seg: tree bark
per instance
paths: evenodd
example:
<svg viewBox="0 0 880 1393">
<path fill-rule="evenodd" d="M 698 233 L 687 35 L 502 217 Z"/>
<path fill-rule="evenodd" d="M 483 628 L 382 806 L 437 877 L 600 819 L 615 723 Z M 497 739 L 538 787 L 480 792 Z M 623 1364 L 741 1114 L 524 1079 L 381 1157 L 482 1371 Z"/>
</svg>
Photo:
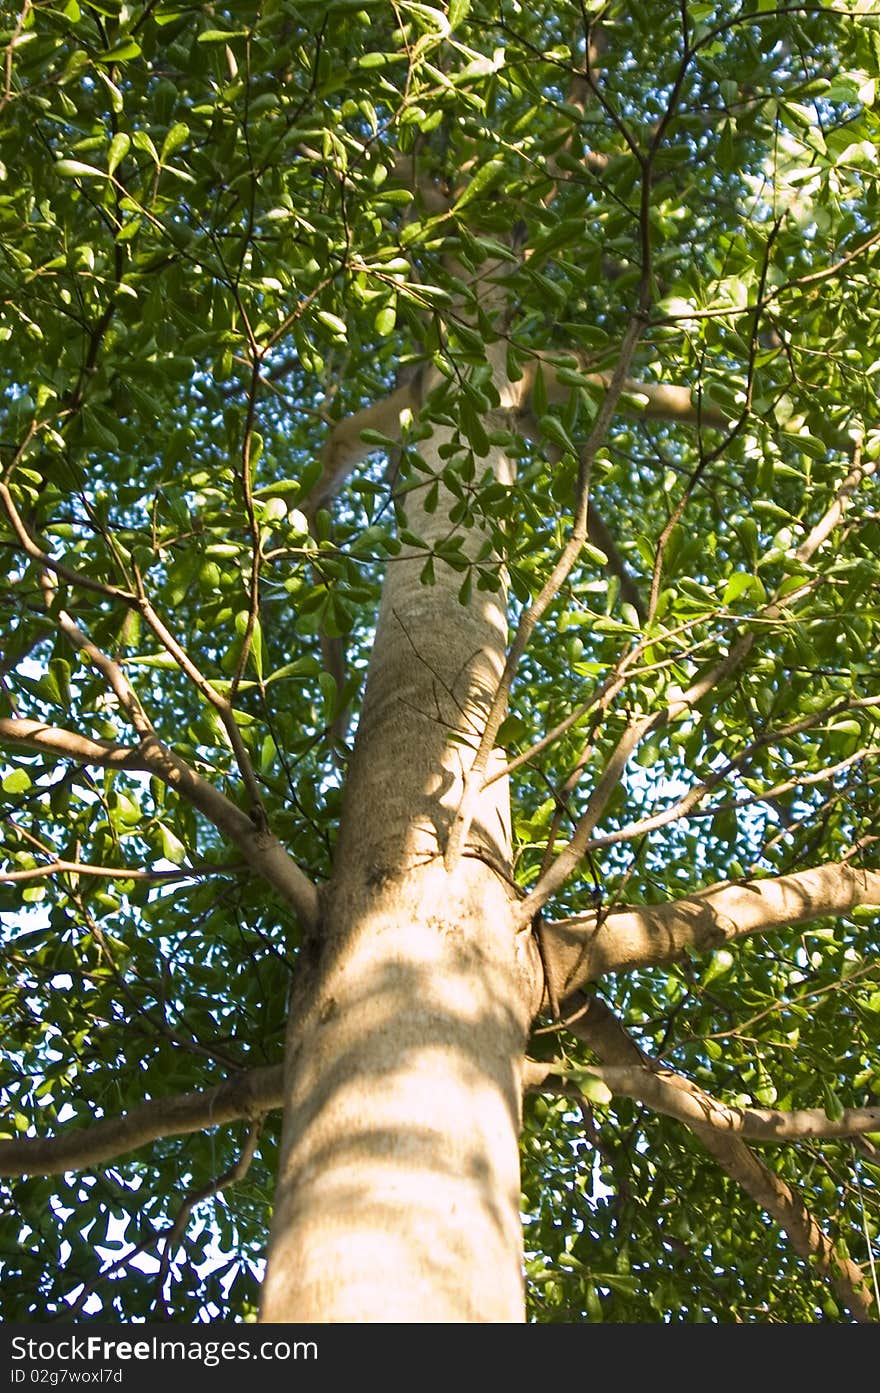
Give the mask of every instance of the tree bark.
<svg viewBox="0 0 880 1393">
<path fill-rule="evenodd" d="M 521 1321 L 524 1317 L 518 1149 L 522 1067 L 529 1024 L 542 993 L 528 936 L 514 934 L 508 790 L 502 778 L 482 794 L 465 855 L 451 875 L 442 866 L 445 840 L 504 664 L 507 630 L 504 592 L 474 591 L 468 604 L 459 603 L 462 575 L 437 560 L 435 584 L 420 583 L 424 554 L 408 549 L 389 564 L 362 714 L 348 775 L 333 878 L 324 892 L 320 928 L 306 951 L 290 1014 L 280 1172 L 261 1314 L 263 1321 Z M 422 488 L 406 494 L 408 528 L 429 544 L 449 533 L 450 497 L 441 490 L 435 512 L 426 512 Z M 436 450 L 449 433 L 439 430 L 421 451 L 438 477 L 444 465 Z M 473 557 L 483 538 L 477 528 L 466 535 L 465 549 Z M 495 473 L 503 478 L 508 464 L 496 450 Z"/>
<path fill-rule="evenodd" d="M 707 952 L 749 935 L 783 931 L 800 924 L 849 913 L 858 906 L 880 904 L 880 873 L 842 862 L 833 862 L 787 875 L 735 882 L 720 882 L 681 899 L 651 906 L 625 906 L 605 913 L 595 912 L 541 925 L 549 977 L 558 999 L 601 977 L 672 962 L 687 952 Z"/>
</svg>

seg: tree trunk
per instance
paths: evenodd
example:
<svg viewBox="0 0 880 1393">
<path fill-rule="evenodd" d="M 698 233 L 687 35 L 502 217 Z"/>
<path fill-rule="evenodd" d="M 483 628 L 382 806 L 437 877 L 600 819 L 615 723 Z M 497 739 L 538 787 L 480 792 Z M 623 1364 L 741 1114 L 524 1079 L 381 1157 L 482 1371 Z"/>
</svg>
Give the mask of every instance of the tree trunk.
<svg viewBox="0 0 880 1393">
<path fill-rule="evenodd" d="M 504 662 L 506 635 L 505 593 L 475 590 L 468 604 L 458 602 L 462 576 L 438 560 L 434 585 L 419 581 L 425 554 L 408 550 L 389 564 L 361 719 L 347 782 L 333 878 L 324 895 L 320 933 L 304 957 L 290 1016 L 280 1170 L 261 1317 L 264 1321 L 520 1321 L 524 1316 L 518 1149 L 522 1064 L 529 1022 L 536 1008 L 536 975 L 528 938 L 513 933 L 509 803 L 506 781 L 501 778 L 481 795 L 465 855 L 450 875 L 442 864 L 444 843 Z M 425 512 L 421 488 L 405 495 L 409 528 L 429 543 L 448 534 L 451 499 L 442 489 L 435 512 Z M 422 452 L 438 475 L 443 465 L 436 450 L 447 434 L 438 431 Z M 465 545 L 472 556 L 484 538 L 474 528 Z M 494 471 L 503 478 L 508 464 L 498 451 Z"/>
</svg>

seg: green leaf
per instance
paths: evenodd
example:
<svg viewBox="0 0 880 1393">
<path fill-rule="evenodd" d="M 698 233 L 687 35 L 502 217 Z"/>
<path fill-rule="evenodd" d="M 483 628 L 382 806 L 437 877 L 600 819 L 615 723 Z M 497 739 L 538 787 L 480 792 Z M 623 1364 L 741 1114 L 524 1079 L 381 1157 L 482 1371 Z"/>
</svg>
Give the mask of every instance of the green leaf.
<svg viewBox="0 0 880 1393">
<path fill-rule="evenodd" d="M 96 167 L 74 159 L 63 158 L 56 161 L 54 168 L 56 173 L 65 177 L 82 177 L 107 179 L 106 172 Z"/>
<path fill-rule="evenodd" d="M 2 785 L 4 792 L 14 795 L 25 793 L 31 788 L 31 777 L 24 769 L 15 769 L 3 778 Z"/>
<path fill-rule="evenodd" d="M 184 865 L 187 855 L 186 848 L 174 832 L 163 822 L 158 822 L 157 827 L 161 843 L 163 856 L 171 862 L 177 865 Z"/>
<path fill-rule="evenodd" d="M 722 604 L 726 606 L 734 603 L 744 595 L 752 593 L 758 583 L 756 577 L 744 572 L 736 572 L 727 582 L 722 597 Z"/>
<path fill-rule="evenodd" d="M 833 1122 L 839 1122 L 844 1115 L 845 1109 L 841 1100 L 831 1085 L 823 1080 L 824 1110 L 829 1120 Z"/>
<path fill-rule="evenodd" d="M 505 161 L 498 156 L 479 163 L 453 206 L 452 214 L 460 214 L 470 203 L 488 193 L 505 173 Z"/>
<path fill-rule="evenodd" d="M 573 1079 L 581 1093 L 592 1103 L 602 1106 L 609 1104 L 613 1098 L 613 1094 L 603 1080 L 588 1070 L 579 1068 L 567 1071 Z"/>
<path fill-rule="evenodd" d="M 190 127 L 184 122 L 175 122 L 169 129 L 163 141 L 161 152 L 161 159 L 163 163 L 189 139 Z"/>
<path fill-rule="evenodd" d="M 278 751 L 274 739 L 271 735 L 267 735 L 265 738 L 261 747 L 260 760 L 260 771 L 265 774 L 270 770 L 276 759 Z"/>
<path fill-rule="evenodd" d="M 117 63 L 121 63 L 140 56 L 142 51 L 140 46 L 133 38 L 126 38 L 114 47 L 101 52 L 96 55 L 95 61 L 109 65 Z"/>
<path fill-rule="evenodd" d="M 470 0 L 247 0 L 212 8 L 171 0 L 43 0 L 5 7 L 0 52 L 0 462 L 2 829 L 0 836 L 0 989 L 7 1121 L 48 1139 L 280 1063 L 290 999 L 309 1068 L 342 1019 L 366 1070 L 390 1061 L 391 1149 L 406 1166 L 419 1107 L 511 1057 L 502 1003 L 541 995 L 533 891 L 552 867 L 540 947 L 592 966 L 623 1030 L 656 1062 L 741 1107 L 863 1106 L 880 1098 L 880 913 L 851 903 L 880 869 L 878 732 L 880 368 L 877 119 L 880 30 L 861 6 L 749 4 L 493 6 Z M 606 1069 L 545 1002 L 519 1052 L 558 1070 L 559 1093 L 528 1094 L 502 1145 L 519 1140 L 528 1320 L 548 1324 L 811 1324 L 849 1319 L 816 1265 L 796 1261 L 682 1128 L 596 1083 Z M 155 1307 L 156 1277 L 129 1261 L 107 1275 L 108 1243 L 123 1255 L 238 1165 L 246 1120 L 147 1143 L 94 1173 L 18 1176 L 0 1219 L 0 1319 L 27 1325 L 70 1309 L 70 1291 L 93 1283 L 82 1317 L 137 1324 Z M 247 1174 L 193 1214 L 165 1276 L 162 1314 L 181 1325 L 254 1319 L 282 1135 L 280 1112 L 267 1114 Z M 864 1260 L 880 1177 L 879 1158 L 838 1143 L 766 1154 L 840 1250 Z M 509 1319 L 498 1294 L 518 1291 L 520 1260 L 489 1272 L 478 1241 L 457 1262 L 459 1312 Z M 617 372 L 625 389 L 591 450 L 591 542 L 572 554 L 577 458 Z M 474 1214 L 473 1235 L 491 1229 L 499 1210 L 493 1136 L 464 1137 Z M 396 975 L 370 981 L 339 946 L 391 924 Z M 502 722 L 485 768 L 468 781 L 464 854 L 453 869 L 441 859 L 491 708 Z M 469 1058 L 437 1052 L 433 1028 L 451 970 L 469 1038 Z M 789 927 L 726 941 L 761 894 L 797 907 Z M 332 1320 L 375 1273 L 330 1263 L 321 1314 Z M 716 929 L 682 957 L 669 927 L 676 903 L 682 926 L 711 909 Z M 462 1117 L 432 1112 L 440 1151 L 462 1157 Z M 319 941 L 286 854 L 322 892 Z M 316 1113 L 317 1139 L 331 1158 L 359 1137 L 346 1134 Z M 77 737 L 117 747 L 96 765 L 75 760 Z M 579 90 L 589 35 L 600 43 L 593 92 Z M 637 925 L 651 962 L 630 972 L 626 935 Z M 121 875 L 43 872 L 53 856 Z M 382 1030 L 358 1030 L 359 1003 L 381 1011 Z M 382 1316 L 400 1313 L 393 1281 L 376 1297 Z M 820 877 L 827 918 L 803 921 Z M 260 626 L 238 675 L 256 591 Z M 438 1253 L 457 1246 L 441 1217 L 432 1236 Z M 366 1197 L 363 1224 L 389 1229 Z M 234 743 L 217 706 L 233 699 Z M 396 392 L 414 383 L 402 421 Z"/>
<path fill-rule="evenodd" d="M 559 420 L 554 416 L 547 414 L 540 417 L 539 422 L 541 430 L 547 438 L 567 452 L 576 455 L 576 448 Z"/>
<path fill-rule="evenodd" d="M 323 325 L 327 328 L 337 337 L 341 339 L 345 339 L 347 335 L 347 328 L 345 322 L 336 315 L 331 312 L 324 310 L 317 310 L 317 317 Z"/>
<path fill-rule="evenodd" d="M 303 678 L 317 676 L 321 670 L 320 665 L 316 658 L 310 655 L 296 659 L 276 670 L 267 678 L 267 682 L 273 682 L 284 678 L 295 677 Z"/>
<path fill-rule="evenodd" d="M 258 681 L 263 682 L 263 642 L 262 629 L 259 618 L 255 616 L 251 638 L 251 654 Z"/>
<path fill-rule="evenodd" d="M 734 963 L 734 956 L 729 950 L 721 949 L 713 952 L 708 965 L 701 978 L 701 987 L 704 989 L 727 974 L 731 969 Z"/>
<path fill-rule="evenodd" d="M 209 28 L 201 32 L 198 36 L 197 42 L 201 44 L 227 43 L 234 38 L 246 37 L 247 31 L 243 29 L 238 30 L 226 31 Z"/>
<path fill-rule="evenodd" d="M 542 365 L 539 361 L 536 367 L 532 392 L 532 403 L 534 411 L 540 420 L 546 417 L 548 404 L 545 379 Z"/>
<path fill-rule="evenodd" d="M 132 143 L 134 147 L 147 153 L 153 161 L 156 166 L 159 166 L 160 160 L 158 152 L 151 138 L 147 132 L 141 129 L 134 132 L 132 136 Z"/>
<path fill-rule="evenodd" d="M 374 69 L 383 67 L 394 61 L 395 55 L 391 54 L 387 54 L 380 51 L 371 51 L 359 56 L 358 60 L 358 67 L 365 69 Z"/>
<path fill-rule="evenodd" d="M 118 132 L 113 137 L 110 144 L 108 156 L 108 173 L 113 175 L 121 162 L 129 151 L 131 144 L 131 137 L 126 132 Z"/>
<path fill-rule="evenodd" d="M 58 702 L 65 707 L 71 703 L 71 688 L 70 683 L 71 669 L 70 664 L 65 658 L 55 657 L 50 660 L 48 675 Z"/>
<path fill-rule="evenodd" d="M 172 654 L 165 652 L 153 654 L 132 656 L 126 658 L 126 665 L 153 667 L 169 670 L 177 669 L 178 665 L 176 658 Z"/>
</svg>

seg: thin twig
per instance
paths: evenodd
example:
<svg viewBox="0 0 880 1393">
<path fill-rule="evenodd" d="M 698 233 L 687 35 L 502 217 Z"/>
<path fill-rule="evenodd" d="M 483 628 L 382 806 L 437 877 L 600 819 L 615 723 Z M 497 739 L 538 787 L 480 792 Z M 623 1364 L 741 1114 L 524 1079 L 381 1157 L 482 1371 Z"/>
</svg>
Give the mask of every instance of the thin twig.
<svg viewBox="0 0 880 1393">
<path fill-rule="evenodd" d="M 251 1124 L 237 1161 L 221 1175 L 202 1187 L 188 1194 L 182 1203 L 175 1219 L 164 1240 L 162 1257 L 156 1283 L 156 1304 L 166 1311 L 164 1289 L 169 1272 L 173 1253 L 186 1229 L 192 1210 L 200 1203 L 215 1196 L 223 1190 L 243 1179 L 249 1169 L 256 1151 L 262 1127 L 262 1117 Z"/>
<path fill-rule="evenodd" d="M 758 623 L 775 624 L 789 608 L 815 588 L 816 581 L 809 580 L 781 600 L 775 597 L 755 615 L 752 628 L 741 636 L 726 655 L 683 691 L 675 692 L 668 704 L 656 712 L 638 716 L 629 722 L 612 753 L 568 844 L 540 877 L 517 911 L 517 927 L 524 929 L 534 914 L 561 888 L 577 866 L 632 754 L 645 737 L 664 728 L 672 721 L 682 716 L 742 666 L 754 646 Z M 823 517 L 804 542 L 791 553 L 796 563 L 802 565 L 809 561 L 828 536 L 857 487 L 877 469 L 877 461 L 863 462 L 859 461 L 847 475 Z"/>
</svg>

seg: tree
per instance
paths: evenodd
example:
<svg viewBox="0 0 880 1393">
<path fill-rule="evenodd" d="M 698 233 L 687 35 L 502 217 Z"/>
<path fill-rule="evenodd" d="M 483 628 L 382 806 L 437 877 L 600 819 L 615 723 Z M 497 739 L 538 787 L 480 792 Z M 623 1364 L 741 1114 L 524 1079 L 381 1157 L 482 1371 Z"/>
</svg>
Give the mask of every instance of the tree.
<svg viewBox="0 0 880 1393">
<path fill-rule="evenodd" d="M 878 125 L 878 5 L 650 4 L 460 0 L 247 0 L 226 6 L 175 0 L 27 0 L 2 12 L 0 248 L 3 833 L 4 1205 L 0 1219 L 5 1316 L 254 1317 L 270 1212 L 264 1320 L 521 1320 L 523 1262 L 531 1316 L 546 1321 L 873 1319 L 880 1174 L 877 771 Z"/>
</svg>

